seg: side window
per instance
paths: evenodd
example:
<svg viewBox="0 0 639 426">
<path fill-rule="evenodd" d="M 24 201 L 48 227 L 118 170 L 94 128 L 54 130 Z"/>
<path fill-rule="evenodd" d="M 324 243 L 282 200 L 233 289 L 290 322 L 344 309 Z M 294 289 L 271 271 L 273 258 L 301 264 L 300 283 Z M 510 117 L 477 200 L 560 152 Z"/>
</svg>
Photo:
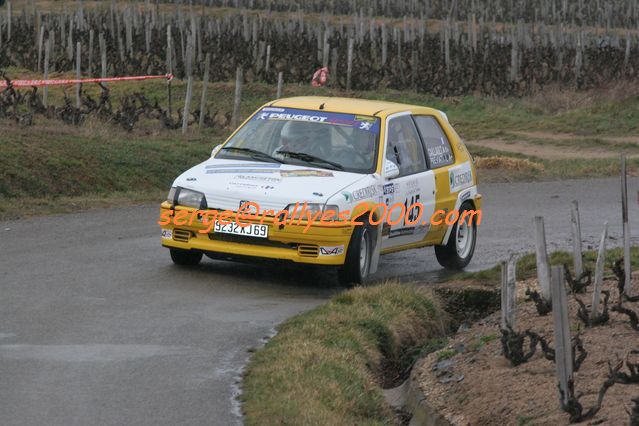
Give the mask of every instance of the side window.
<svg viewBox="0 0 639 426">
<path fill-rule="evenodd" d="M 406 115 L 401 117 L 393 118 L 388 122 L 386 156 L 386 158 L 394 162 L 399 168 L 401 176 L 409 175 L 421 172 L 426 170 L 426 162 L 424 152 L 416 129 L 411 116 Z"/>
<path fill-rule="evenodd" d="M 449 141 L 435 118 L 431 116 L 414 116 L 415 122 L 422 138 L 428 159 L 430 168 L 434 169 L 452 164 L 454 161 L 454 156 Z"/>
</svg>

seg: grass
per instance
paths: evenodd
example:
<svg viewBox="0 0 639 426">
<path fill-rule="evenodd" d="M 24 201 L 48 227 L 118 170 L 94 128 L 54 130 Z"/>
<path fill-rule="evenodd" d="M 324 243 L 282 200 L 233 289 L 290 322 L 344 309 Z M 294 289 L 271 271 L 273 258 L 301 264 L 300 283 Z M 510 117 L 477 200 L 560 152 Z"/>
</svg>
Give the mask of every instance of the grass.
<svg viewBox="0 0 639 426">
<path fill-rule="evenodd" d="M 469 349 L 473 351 L 475 351 L 479 349 L 487 344 L 492 341 L 495 340 L 499 339 L 499 335 L 497 334 L 488 334 L 472 340 L 469 344 Z"/>
<path fill-rule="evenodd" d="M 220 141 L 202 136 L 176 139 L 163 131 L 152 138 L 91 124 L 81 128 L 66 127 L 52 122 L 44 122 L 32 128 L 21 128 L 0 122 L 0 168 L 3 172 L 3 177 L 0 181 L 0 218 L 12 218 L 41 213 L 53 213 L 107 205 L 155 200 L 161 200 L 175 177 L 192 166 L 204 160 L 210 153 L 211 147 Z"/>
<path fill-rule="evenodd" d="M 492 268 L 485 270 L 474 272 L 464 272 L 452 275 L 449 280 L 464 280 L 475 281 L 483 283 L 501 283 L 501 266 L 497 265 Z M 517 260 L 516 271 L 517 279 L 520 280 L 536 277 L 536 255 L 531 253 L 523 256 Z M 557 251 L 549 254 L 549 260 L 551 265 L 559 265 L 568 264 L 572 272 L 573 257 L 571 253 L 564 251 Z M 604 273 L 612 273 L 611 264 L 623 256 L 623 248 L 615 248 L 606 250 L 606 257 Z M 596 249 L 583 252 L 583 267 L 594 272 L 597 255 Z M 633 271 L 639 267 L 639 247 L 631 247 L 631 264 Z"/>
<path fill-rule="evenodd" d="M 354 289 L 341 293 L 324 305 L 290 319 L 280 326 L 278 334 L 254 355 L 248 367 L 241 398 L 247 424 L 391 424 L 395 422 L 395 413 L 384 401 L 380 386 L 385 367 L 391 362 L 401 366 L 404 353 L 416 353 L 409 348 L 423 347 L 430 340 L 443 335 L 445 327 L 443 312 L 431 294 L 419 288 L 389 282 L 378 286 Z M 431 341 L 431 348 L 437 347 L 442 341 Z"/>
<path fill-rule="evenodd" d="M 0 184 L 0 219 L 13 218 L 37 213 L 44 214 L 98 206 L 147 201 L 158 201 L 177 175 L 208 157 L 211 149 L 226 138 L 233 129 L 222 126 L 200 130 L 192 128 L 184 135 L 179 131 L 161 129 L 158 122 L 141 120 L 132 132 L 123 131 L 115 124 L 92 119 L 78 127 L 36 116 L 34 126 L 23 128 L 8 120 L 0 120 L 0 169 L 4 172 Z M 347 92 L 331 88 L 313 88 L 309 85 L 288 84 L 284 88 L 284 96 L 313 95 L 347 96 L 386 100 L 431 106 L 444 110 L 462 137 L 468 139 L 499 135 L 511 139 L 514 131 L 539 130 L 587 135 L 584 144 L 590 146 L 601 135 L 626 135 L 637 131 L 638 121 L 635 113 L 639 108 L 639 96 L 630 96 L 637 91 L 627 90 L 615 98 L 610 93 L 619 93 L 615 86 L 608 91 L 586 97 L 588 103 L 572 92 L 565 92 L 560 99 L 550 93 L 551 103 L 532 97 L 517 99 L 497 99 L 474 96 L 442 99 L 409 91 Z M 617 158 L 580 160 L 576 159 L 547 160 L 510 152 L 474 146 L 469 149 L 478 162 L 480 183 L 495 181 L 526 181 L 588 177 L 613 176 L 620 172 Z M 156 99 L 162 106 L 167 106 L 167 84 L 161 80 L 109 85 L 113 106 L 117 109 L 120 97 L 140 91 L 153 103 Z M 241 115 L 245 117 L 275 96 L 276 86 L 257 82 L 248 82 L 243 88 Z M 210 84 L 207 109 L 227 115 L 231 111 L 234 88 L 232 83 L 218 82 Z M 183 106 L 185 83 L 177 79 L 172 82 L 174 115 Z M 52 104 L 61 105 L 64 94 L 62 87 L 51 87 L 48 94 Z M 8 75 L 15 78 L 30 78 L 39 76 L 21 69 L 8 68 Z M 639 159 L 630 159 L 627 167 L 632 174 L 639 170 Z M 99 94 L 99 87 L 88 85 L 83 89 L 96 99 Z M 196 100 L 202 84 L 196 81 L 194 91 Z M 68 74 L 54 74 L 52 78 L 73 76 Z M 569 142 L 577 146 L 578 139 Z"/>
<path fill-rule="evenodd" d="M 453 349 L 444 349 L 437 353 L 437 360 L 440 361 L 448 359 L 455 355 L 457 351 Z"/>
</svg>

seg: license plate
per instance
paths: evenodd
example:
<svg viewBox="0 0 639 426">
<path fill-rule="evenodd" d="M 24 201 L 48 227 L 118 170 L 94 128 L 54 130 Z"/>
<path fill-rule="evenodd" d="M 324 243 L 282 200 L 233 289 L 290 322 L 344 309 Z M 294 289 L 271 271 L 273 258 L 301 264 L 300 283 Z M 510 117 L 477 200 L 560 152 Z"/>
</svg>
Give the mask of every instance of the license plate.
<svg viewBox="0 0 639 426">
<path fill-rule="evenodd" d="M 244 226 L 240 226 L 237 222 L 233 221 L 233 222 L 222 224 L 218 221 L 215 221 L 214 228 L 214 232 L 224 233 L 228 234 L 239 235 L 262 238 L 268 238 L 268 225 L 253 224 L 249 224 Z"/>
</svg>

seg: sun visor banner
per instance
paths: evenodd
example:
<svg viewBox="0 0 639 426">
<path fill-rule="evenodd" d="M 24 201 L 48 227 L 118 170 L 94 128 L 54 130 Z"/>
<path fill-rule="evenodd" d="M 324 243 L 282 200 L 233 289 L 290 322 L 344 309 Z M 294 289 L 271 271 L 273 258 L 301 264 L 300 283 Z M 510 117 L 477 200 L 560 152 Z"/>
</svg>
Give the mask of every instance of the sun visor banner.
<svg viewBox="0 0 639 426">
<path fill-rule="evenodd" d="M 334 125 L 353 128 L 377 134 L 379 133 L 379 120 L 374 117 L 360 115 L 328 112 L 288 108 L 266 107 L 254 116 L 253 120 L 301 121 Z"/>
</svg>

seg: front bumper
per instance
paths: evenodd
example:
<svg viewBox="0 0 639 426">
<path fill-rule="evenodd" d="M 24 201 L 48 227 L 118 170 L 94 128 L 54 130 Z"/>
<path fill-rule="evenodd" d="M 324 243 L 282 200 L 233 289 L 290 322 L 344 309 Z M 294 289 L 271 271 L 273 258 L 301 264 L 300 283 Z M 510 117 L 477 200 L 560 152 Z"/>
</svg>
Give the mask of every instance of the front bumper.
<svg viewBox="0 0 639 426">
<path fill-rule="evenodd" d="M 184 225 L 175 225 L 172 219 L 169 224 L 161 225 L 162 230 L 171 230 L 171 238 L 162 238 L 162 245 L 166 247 L 207 252 L 219 257 L 224 254 L 240 257 L 283 260 L 301 263 L 320 265 L 344 265 L 348 246 L 353 229 L 350 225 L 341 225 L 329 226 L 317 224 L 311 225 L 305 233 L 307 222 L 281 225 L 274 224 L 273 217 L 264 217 L 263 221 L 242 219 L 242 223 L 261 223 L 268 226 L 268 238 L 262 238 L 216 233 L 212 230 L 205 232 L 210 225 L 204 224 L 197 219 L 191 221 L 187 220 Z M 160 208 L 161 218 L 166 218 L 171 206 L 166 201 Z M 175 205 L 174 211 L 187 210 L 190 216 L 194 209 Z"/>
</svg>

